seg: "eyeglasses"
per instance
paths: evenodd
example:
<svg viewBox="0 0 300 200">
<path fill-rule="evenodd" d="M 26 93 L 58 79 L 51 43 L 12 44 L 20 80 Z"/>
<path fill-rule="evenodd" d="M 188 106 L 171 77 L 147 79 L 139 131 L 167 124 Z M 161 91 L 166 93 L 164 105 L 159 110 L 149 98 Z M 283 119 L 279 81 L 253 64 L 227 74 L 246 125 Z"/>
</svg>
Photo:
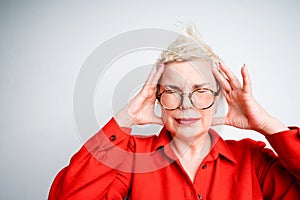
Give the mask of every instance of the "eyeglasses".
<svg viewBox="0 0 300 200">
<path fill-rule="evenodd" d="M 191 93 L 184 93 L 179 91 L 173 90 L 164 90 L 161 94 L 157 94 L 157 98 L 160 103 L 163 107 L 164 109 L 169 110 L 174 110 L 179 108 L 183 101 L 183 96 L 184 94 L 188 94 L 189 99 L 191 103 L 194 107 L 198 109 L 203 110 L 210 108 L 214 103 L 216 98 L 219 94 L 219 90 L 216 92 L 210 89 L 206 88 L 196 88 L 198 89 L 194 89 Z"/>
</svg>

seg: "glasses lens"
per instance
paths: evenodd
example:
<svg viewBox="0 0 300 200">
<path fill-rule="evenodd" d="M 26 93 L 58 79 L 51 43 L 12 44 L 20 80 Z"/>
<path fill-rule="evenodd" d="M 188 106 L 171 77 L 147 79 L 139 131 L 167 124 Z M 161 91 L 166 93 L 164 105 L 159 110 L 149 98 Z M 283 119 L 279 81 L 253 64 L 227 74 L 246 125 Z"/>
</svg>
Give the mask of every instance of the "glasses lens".
<svg viewBox="0 0 300 200">
<path fill-rule="evenodd" d="M 210 90 L 202 89 L 198 89 L 200 90 L 196 90 L 192 93 L 191 100 L 196 108 L 203 109 L 210 107 L 214 102 L 214 97 L 215 99 L 213 92 Z"/>
<path fill-rule="evenodd" d="M 167 109 L 175 109 L 179 106 L 181 102 L 181 98 L 179 93 L 175 91 L 164 91 L 161 96 L 160 101 L 164 108 Z"/>
</svg>

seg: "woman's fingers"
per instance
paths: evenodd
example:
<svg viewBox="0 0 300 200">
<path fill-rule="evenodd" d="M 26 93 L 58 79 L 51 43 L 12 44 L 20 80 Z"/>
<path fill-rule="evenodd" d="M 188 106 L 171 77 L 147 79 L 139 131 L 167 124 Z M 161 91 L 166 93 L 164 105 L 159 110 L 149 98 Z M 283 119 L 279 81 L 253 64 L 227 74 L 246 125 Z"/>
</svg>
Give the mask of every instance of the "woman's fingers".
<svg viewBox="0 0 300 200">
<path fill-rule="evenodd" d="M 164 64 L 159 64 L 158 66 L 154 66 L 151 71 L 146 81 L 144 86 L 155 86 L 155 88 L 164 70 Z"/>
<path fill-rule="evenodd" d="M 220 69 L 223 72 L 221 72 L 216 69 L 213 70 L 213 72 L 215 76 L 219 82 L 225 94 L 227 94 L 231 92 L 232 90 L 237 89 L 242 89 L 244 93 L 252 94 L 252 87 L 250 77 L 245 64 L 243 66 L 241 70 L 241 72 L 243 80 L 243 85 L 242 87 L 240 82 L 230 69 L 223 64 L 221 63 L 219 63 Z"/>
<path fill-rule="evenodd" d="M 164 66 L 165 65 L 161 64 L 158 66 L 154 66 L 151 71 L 142 89 L 137 96 L 136 96 L 132 99 L 130 103 L 129 110 L 128 110 L 131 115 L 134 115 L 140 112 L 144 108 L 146 104 L 153 104 L 154 107 L 155 100 L 155 96 L 156 92 L 157 84 L 164 70 Z M 155 123 L 157 123 L 161 124 L 161 120 L 157 119 L 156 119 Z M 153 112 L 152 110 L 148 110 L 147 112 Z M 150 113 L 146 113 L 144 114 L 148 114 Z"/>
<path fill-rule="evenodd" d="M 243 81 L 243 91 L 249 94 L 252 94 L 252 86 L 251 81 L 246 65 L 244 64 L 241 70 Z"/>
<path fill-rule="evenodd" d="M 153 83 L 157 84 L 159 80 L 160 79 L 163 72 L 164 72 L 165 66 L 163 63 L 162 63 L 157 66 L 153 66 L 156 68 L 157 72 L 154 77 Z"/>
<path fill-rule="evenodd" d="M 230 92 L 231 88 L 230 83 L 229 85 L 229 80 L 226 78 L 225 77 L 217 68 L 213 68 L 212 71 L 214 75 L 219 83 L 222 89 L 223 94 L 225 95 L 225 94 Z"/>
<path fill-rule="evenodd" d="M 154 66 L 151 71 L 144 85 L 139 94 L 140 95 L 144 98 L 146 99 L 151 97 L 153 98 L 156 93 L 157 84 L 164 70 L 164 65 L 161 64 L 160 66 Z"/>
<path fill-rule="evenodd" d="M 233 73 L 230 69 L 220 62 L 219 61 L 219 66 L 220 68 L 225 74 L 228 78 L 228 81 L 232 89 L 237 89 L 241 88 L 241 85 L 239 80 L 238 79 Z"/>
<path fill-rule="evenodd" d="M 129 109 L 128 107 L 128 112 L 132 115 L 134 115 L 139 112 L 145 101 L 145 99 L 144 98 L 140 98 L 136 97 L 132 100 L 131 100 L 129 104 L 130 104 Z"/>
</svg>

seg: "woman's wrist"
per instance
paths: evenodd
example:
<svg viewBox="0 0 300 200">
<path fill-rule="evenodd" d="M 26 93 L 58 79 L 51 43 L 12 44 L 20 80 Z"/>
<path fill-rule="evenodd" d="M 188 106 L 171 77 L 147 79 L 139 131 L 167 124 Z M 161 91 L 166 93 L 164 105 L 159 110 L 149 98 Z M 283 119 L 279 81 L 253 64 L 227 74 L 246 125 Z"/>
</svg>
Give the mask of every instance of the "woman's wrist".
<svg viewBox="0 0 300 200">
<path fill-rule="evenodd" d="M 259 132 L 266 136 L 267 135 L 269 135 L 284 131 L 289 130 L 289 128 L 283 123 L 279 120 L 273 117 L 270 117 L 270 118 L 264 126 L 264 127 L 259 130 Z"/>
<path fill-rule="evenodd" d="M 127 107 L 126 105 L 124 108 L 117 113 L 116 113 L 114 117 L 116 121 L 120 127 L 131 127 L 133 125 L 133 121 L 130 118 L 128 114 Z"/>
</svg>

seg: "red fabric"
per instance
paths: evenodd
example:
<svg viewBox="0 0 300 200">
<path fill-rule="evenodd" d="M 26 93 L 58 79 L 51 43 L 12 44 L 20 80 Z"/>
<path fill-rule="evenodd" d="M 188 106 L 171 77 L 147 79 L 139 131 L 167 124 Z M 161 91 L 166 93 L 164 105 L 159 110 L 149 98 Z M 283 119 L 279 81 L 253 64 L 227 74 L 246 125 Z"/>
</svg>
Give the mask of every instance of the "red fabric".
<svg viewBox="0 0 300 200">
<path fill-rule="evenodd" d="M 69 165 L 57 175 L 52 185 L 49 195 L 49 200 L 68 199 L 103 199 L 116 200 L 126 198 L 136 200 L 165 200 L 169 199 L 184 200 L 188 199 L 233 200 L 240 199 L 245 200 L 256 199 L 282 199 L 295 200 L 300 199 L 300 129 L 293 126 L 290 131 L 286 131 L 267 136 L 268 140 L 278 155 L 278 157 L 270 150 L 266 149 L 264 143 L 246 139 L 239 141 L 228 140 L 224 141 L 211 129 L 210 133 L 215 144 L 200 166 L 193 183 L 189 178 L 169 146 L 170 136 L 164 128 L 158 136 L 145 137 L 129 136 L 128 130 L 120 128 L 112 118 L 109 123 L 89 140 L 72 158 Z M 154 167 L 158 170 L 151 171 Z"/>
</svg>

